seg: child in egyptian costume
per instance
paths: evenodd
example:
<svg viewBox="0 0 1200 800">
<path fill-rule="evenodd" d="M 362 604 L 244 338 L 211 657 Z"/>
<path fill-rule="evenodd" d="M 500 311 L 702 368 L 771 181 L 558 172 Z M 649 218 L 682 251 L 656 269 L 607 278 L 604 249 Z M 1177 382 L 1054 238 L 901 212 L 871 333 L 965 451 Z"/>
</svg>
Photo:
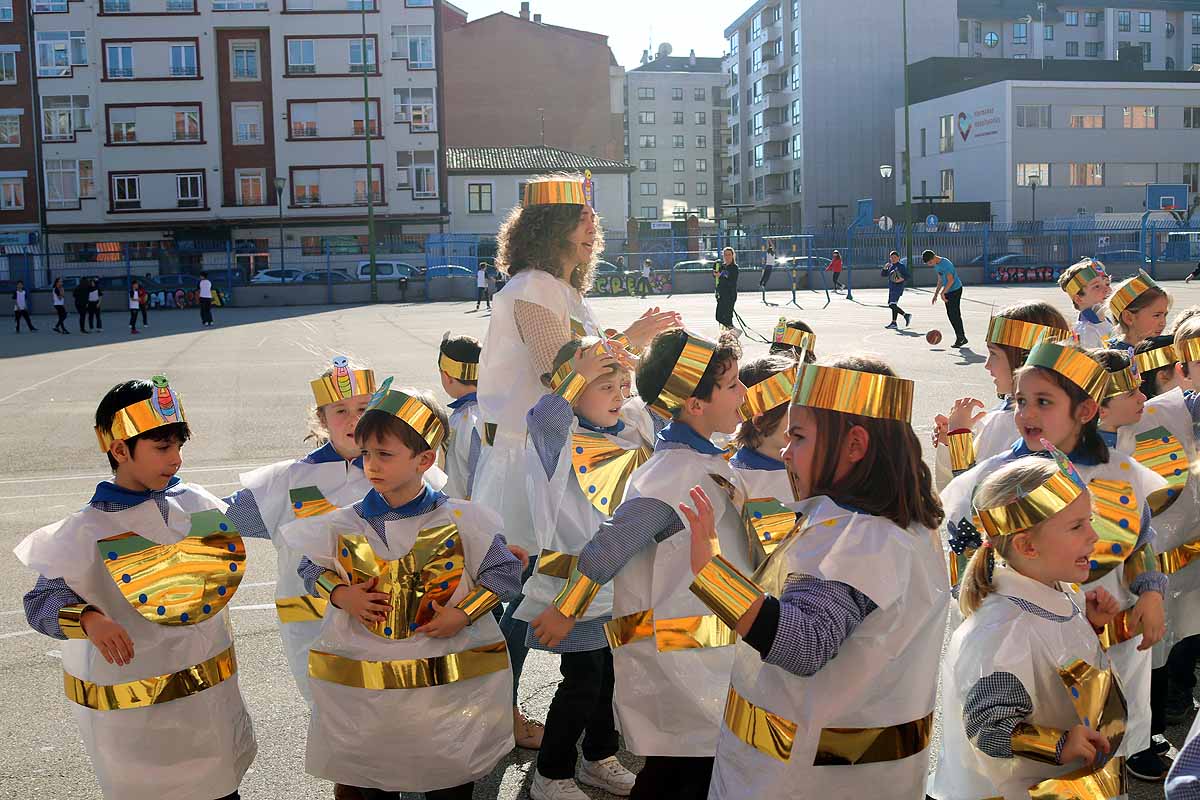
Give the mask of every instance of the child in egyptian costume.
<svg viewBox="0 0 1200 800">
<path fill-rule="evenodd" d="M 1112 290 L 1111 279 L 1102 263 L 1094 259 L 1085 258 L 1063 271 L 1058 280 L 1058 284 L 1071 301 L 1078 318 L 1073 330 L 1076 341 L 1086 349 L 1105 348 L 1112 337 L 1112 325 L 1106 316 L 1105 304 Z"/>
<path fill-rule="evenodd" d="M 100 483 L 86 508 L 29 535 L 16 548 L 17 559 L 39 575 L 36 587 L 25 596 L 25 612 L 33 629 L 61 641 L 65 688 L 103 795 L 114 800 L 232 800 L 257 751 L 254 733 L 238 684 L 237 663 L 227 607 L 242 580 L 246 558 L 245 547 L 220 498 L 175 476 L 181 464 L 181 446 L 191 437 L 181 401 L 164 376 L 147 381 L 129 381 L 111 389 L 97 408 L 95 434 L 113 470 L 114 479 Z"/>
<path fill-rule="evenodd" d="M 447 479 L 445 493 L 453 498 L 470 499 L 477 465 L 482 446 L 479 429 L 479 416 L 477 394 L 480 348 L 478 340 L 468 336 L 452 336 L 447 332 L 440 343 L 438 360 L 439 378 L 443 389 L 451 398 L 445 459 Z"/>
</svg>

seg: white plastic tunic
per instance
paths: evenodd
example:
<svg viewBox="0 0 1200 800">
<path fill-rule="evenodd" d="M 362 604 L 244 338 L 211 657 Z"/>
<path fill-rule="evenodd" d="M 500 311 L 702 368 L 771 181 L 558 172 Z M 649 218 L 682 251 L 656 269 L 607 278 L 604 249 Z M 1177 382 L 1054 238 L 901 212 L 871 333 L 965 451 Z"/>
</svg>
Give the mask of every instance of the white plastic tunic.
<svg viewBox="0 0 1200 800">
<path fill-rule="evenodd" d="M 29 535 L 14 551 L 23 564 L 48 578 L 62 578 L 75 593 L 123 627 L 134 643 L 134 661 L 124 666 L 109 664 L 89 640 L 73 639 L 61 643 L 63 671 L 83 681 L 106 686 L 171 674 L 218 656 L 232 647 L 232 633 L 227 608 L 193 624 L 165 625 L 148 620 L 129 603 L 102 562 L 97 542 L 130 531 L 161 545 L 174 544 L 189 535 L 193 513 L 228 508 L 222 501 L 197 486 L 183 485 L 185 491 L 168 496 L 169 522 L 165 523 L 155 502 L 149 500 L 122 511 L 106 512 L 89 507 Z M 141 708 L 98 710 L 72 703 L 74 715 L 104 797 L 116 800 L 211 800 L 235 792 L 256 754 L 255 735 L 234 673 L 226 679 L 195 694 Z"/>
<path fill-rule="evenodd" d="M 659 650 L 660 636 L 648 636 L 613 649 L 615 680 L 614 701 L 627 748 L 637 755 L 708 757 L 714 754 L 734 653 L 732 645 Z M 685 529 L 661 542 L 644 547 L 614 578 L 613 624 L 623 616 L 652 610 L 659 634 L 665 630 L 658 621 L 711 616 L 711 612 L 689 589 L 693 579 L 690 563 L 690 529 L 677 508 L 680 503 L 691 503 L 689 491 L 699 484 L 713 501 L 722 553 L 747 574 L 751 570 L 748 546 L 738 513 L 725 492 L 710 476 L 714 474 L 737 486 L 738 479 L 722 455 L 704 455 L 688 448 L 658 450 L 634 475 L 625 498 L 652 497 L 675 509 Z"/>
<path fill-rule="evenodd" d="M 1092 322 L 1085 320 L 1081 314 L 1074 328 L 1080 346 L 1086 349 L 1106 348 L 1114 334 L 1114 327 L 1107 319 L 1101 316 L 1099 322 Z"/>
<path fill-rule="evenodd" d="M 297 570 L 302 554 L 289 547 L 280 532 L 282 526 L 299 518 L 325 513 L 360 500 L 372 488 L 361 467 L 346 461 L 311 463 L 295 460 L 264 466 L 239 476 L 243 486 L 252 492 L 262 520 L 277 551 L 278 574 L 275 595 L 284 608 L 293 607 L 307 594 Z M 309 696 L 307 681 L 309 648 L 321 629 L 321 618 L 296 619 L 300 614 L 278 609 L 281 635 L 288 663 L 302 696 L 307 700 Z M 283 615 L 294 621 L 283 622 Z"/>
<path fill-rule="evenodd" d="M 479 422 L 478 403 L 468 402 L 457 408 L 453 409 L 449 417 L 449 435 L 446 454 L 446 470 L 447 480 L 444 492 L 452 498 L 471 499 L 467 488 L 470 481 L 470 451 L 473 435 L 481 435 Z"/>
<path fill-rule="evenodd" d="M 859 800 L 870 797 L 920 798 L 928 772 L 930 736 L 949 591 L 934 532 L 921 526 L 903 530 L 887 519 L 849 511 L 823 496 L 792 505 L 804 516 L 805 526 L 777 549 L 755 576 L 761 587 L 778 598 L 790 576 L 801 574 L 844 583 L 867 595 L 877 606 L 841 645 L 835 658 L 812 676 L 801 676 L 764 662 L 757 650 L 739 641 L 731 682 L 732 688 L 744 701 L 797 725 L 789 757 L 785 761 L 749 745 L 726 724 L 721 729 L 709 799 L 816 798 L 823 800 Z M 885 728 L 922 721 L 921 732 L 905 739 L 917 742 L 911 754 L 892 760 L 815 766 L 823 731 L 832 728 Z"/>
<path fill-rule="evenodd" d="M 422 792 L 456 786 L 485 777 L 514 746 L 511 711 L 512 673 L 506 668 L 479 676 L 421 688 L 366 689 L 311 677 L 312 711 L 307 740 L 306 772 L 340 784 L 390 791 Z M 481 562 L 501 528 L 499 519 L 491 512 L 471 502 L 451 500 L 425 515 L 384 523 L 387 545 L 351 507 L 292 523 L 282 530 L 288 545 L 317 564 L 350 578 L 335 556 L 340 535 L 364 535 L 378 559 L 399 560 L 411 550 L 420 530 L 455 524 L 464 552 L 463 575 L 447 603 L 452 607 L 471 591 Z M 494 616 L 486 614 L 451 638 L 438 639 L 419 634 L 395 641 L 375 634 L 344 611 L 330 604 L 312 650 L 354 661 L 394 661 L 434 658 L 504 642 Z"/>
<path fill-rule="evenodd" d="M 599 335 L 599 331 L 578 291 L 545 271 L 529 268 L 514 276 L 493 299 L 493 311 L 487 334 L 483 343 L 479 371 L 478 396 L 481 438 L 484 442 L 476 472 L 473 499 L 501 514 L 508 542 L 532 551 L 536 545 L 525 482 L 526 414 L 547 391 L 535 369 L 528 349 L 517 328 L 514 309 L 517 300 L 539 305 L 557 317 L 565 327 L 581 328 L 589 335 Z M 494 441 L 488 446 L 487 428 L 490 424 L 496 426 Z"/>
<path fill-rule="evenodd" d="M 1109 661 L 1084 613 L 1085 601 L 1082 593 L 1054 589 L 998 564 L 994 574 L 995 591 L 953 634 L 941 669 L 944 710 L 937 770 L 929 781 L 929 795 L 937 800 L 984 800 L 988 798 L 1027 800 L 1030 788 L 1044 781 L 1060 778 L 1081 768 L 1080 762 L 1058 767 L 1024 757 L 997 758 L 980 751 L 967 737 L 962 711 L 970 693 L 980 680 L 999 672 L 1014 675 L 1028 695 L 1033 709 L 1024 722 L 1066 732 L 1083 722 L 1061 671 L 1080 659 L 1099 672 L 1110 669 Z M 1042 615 L 1022 608 L 1013 599 L 1029 603 L 1048 614 Z"/>
</svg>

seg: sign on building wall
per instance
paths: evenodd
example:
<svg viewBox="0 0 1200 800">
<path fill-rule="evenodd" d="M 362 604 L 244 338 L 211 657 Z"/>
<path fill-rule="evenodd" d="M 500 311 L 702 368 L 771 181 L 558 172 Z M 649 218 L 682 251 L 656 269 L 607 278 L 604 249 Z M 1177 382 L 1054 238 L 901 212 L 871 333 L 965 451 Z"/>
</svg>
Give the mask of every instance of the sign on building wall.
<svg viewBox="0 0 1200 800">
<path fill-rule="evenodd" d="M 957 115 L 957 133 L 963 146 L 994 143 L 1000 137 L 1004 129 L 1001 109 L 996 105 L 988 105 L 959 111 Z"/>
</svg>

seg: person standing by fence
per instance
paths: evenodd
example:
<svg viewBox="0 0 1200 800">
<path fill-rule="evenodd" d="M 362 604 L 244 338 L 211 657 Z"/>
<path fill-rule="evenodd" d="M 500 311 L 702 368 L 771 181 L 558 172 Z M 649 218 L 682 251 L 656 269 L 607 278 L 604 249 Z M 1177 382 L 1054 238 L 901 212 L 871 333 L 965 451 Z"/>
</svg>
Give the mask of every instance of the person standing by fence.
<svg viewBox="0 0 1200 800">
<path fill-rule="evenodd" d="M 898 252 L 893 250 L 889 255 L 889 261 L 881 270 L 881 275 L 888 277 L 888 305 L 892 314 L 891 324 L 884 326 L 888 329 L 897 329 L 897 318 L 902 315 L 905 319 L 906 328 L 911 324 L 911 316 L 897 304 L 904 292 L 908 278 L 910 277 L 908 265 L 900 259 Z"/>
<path fill-rule="evenodd" d="M 139 296 L 141 286 L 137 280 L 133 280 L 128 293 L 128 301 L 130 332 L 132 336 L 140 333 L 136 326 L 140 307 Z"/>
<path fill-rule="evenodd" d="M 734 249 L 726 245 L 722 252 L 722 261 L 715 273 L 716 277 L 716 321 L 721 325 L 723 330 L 736 330 L 740 335 L 740 331 L 734 327 L 734 319 L 739 270 Z"/>
<path fill-rule="evenodd" d="M 88 326 L 89 331 L 94 330 L 102 331 L 101 300 L 103 294 L 100 287 L 98 278 L 93 277 L 88 280 L 87 306 Z"/>
<path fill-rule="evenodd" d="M 29 309 L 29 303 L 28 294 L 25 289 L 23 281 L 17 281 L 13 295 L 14 303 L 14 317 L 16 325 L 16 333 L 20 334 L 20 328 L 21 320 L 24 319 L 30 331 L 33 332 L 37 330 L 32 324 Z"/>
<path fill-rule="evenodd" d="M 210 327 L 214 324 L 211 310 L 213 298 L 212 284 L 207 275 L 207 272 L 201 272 L 198 288 L 198 294 L 202 326 Z"/>
<path fill-rule="evenodd" d="M 479 311 L 480 302 L 487 300 L 487 310 L 491 309 L 490 302 L 491 297 L 488 289 L 488 277 L 487 272 L 489 264 L 485 261 L 480 261 L 476 273 L 476 281 L 477 297 L 475 311 Z"/>
<path fill-rule="evenodd" d="M 763 303 L 767 303 L 765 295 L 770 278 L 777 263 L 777 258 L 774 243 L 768 243 L 764 260 L 762 273 L 760 279 L 760 287 Z"/>
<path fill-rule="evenodd" d="M 833 250 L 831 260 L 824 271 L 832 273 L 833 286 L 835 292 L 843 288 L 840 281 L 840 277 L 843 267 L 843 262 L 839 250 Z"/>
<path fill-rule="evenodd" d="M 143 327 L 148 327 L 148 317 L 149 293 L 145 284 L 138 284 L 138 300 Z"/>
<path fill-rule="evenodd" d="M 57 316 L 57 320 L 53 330 L 65 334 L 70 333 L 65 324 L 67 317 L 65 305 L 65 292 L 63 286 L 62 278 L 56 278 L 53 284 L 51 294 L 54 309 Z"/>
<path fill-rule="evenodd" d="M 87 279 L 81 278 L 73 290 L 73 299 L 79 322 L 80 333 L 86 334 L 89 330 L 84 326 L 88 315 L 88 300 L 90 285 Z"/>
<path fill-rule="evenodd" d="M 958 348 L 967 345 L 960 309 L 963 288 L 963 284 L 957 275 L 955 265 L 948 259 L 937 255 L 934 251 L 927 249 L 922 254 L 923 263 L 934 268 L 939 275 L 931 303 L 936 303 L 940 294 L 946 306 L 947 316 L 957 337 L 951 347 Z"/>
<path fill-rule="evenodd" d="M 651 290 L 650 282 L 653 269 L 653 262 L 651 258 L 646 258 L 643 263 L 641 271 L 641 275 L 638 286 L 641 298 L 644 299 Z"/>
</svg>

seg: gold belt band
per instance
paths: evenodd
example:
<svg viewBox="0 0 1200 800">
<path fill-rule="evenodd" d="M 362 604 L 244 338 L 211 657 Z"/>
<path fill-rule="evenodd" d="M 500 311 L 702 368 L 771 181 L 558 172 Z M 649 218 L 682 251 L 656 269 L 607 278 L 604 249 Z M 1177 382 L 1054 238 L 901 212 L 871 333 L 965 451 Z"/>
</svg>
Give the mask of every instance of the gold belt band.
<svg viewBox="0 0 1200 800">
<path fill-rule="evenodd" d="M 300 622 L 319 621 L 323 619 L 328 603 L 324 598 L 307 595 L 276 599 L 275 603 L 278 616 L 281 622 L 286 624 Z"/>
<path fill-rule="evenodd" d="M 933 711 L 926 717 L 913 721 L 890 726 L 867 728 L 826 728 L 821 731 L 813 766 L 857 765 L 901 760 L 918 754 L 929 746 L 933 727 Z"/>
<path fill-rule="evenodd" d="M 504 641 L 461 652 L 431 658 L 388 661 L 362 661 L 314 650 L 309 652 L 309 677 L 354 688 L 375 690 L 428 688 L 470 679 L 502 671 L 509 667 L 508 654 Z"/>
<path fill-rule="evenodd" d="M 484 443 L 489 446 L 494 446 L 498 428 L 497 424 L 493 423 L 484 423 Z"/>
<path fill-rule="evenodd" d="M 610 646 L 614 649 L 644 639 L 655 637 L 657 652 L 669 652 L 701 648 L 721 647 L 735 644 L 737 634 L 715 615 L 706 615 L 661 619 L 655 617 L 652 609 L 616 618 L 605 624 L 605 634 Z"/>
<path fill-rule="evenodd" d="M 731 685 L 728 694 L 724 714 L 724 722 L 731 732 L 746 744 L 769 756 L 785 762 L 789 761 L 798 725 L 793 722 L 752 704 L 739 695 Z"/>
<path fill-rule="evenodd" d="M 1195 560 L 1200 559 L 1200 540 L 1184 544 L 1158 555 L 1159 566 L 1162 572 L 1169 575 L 1179 571 Z"/>
<path fill-rule="evenodd" d="M 578 557 L 561 552 L 544 549 L 539 554 L 536 568 L 538 573 L 565 580 L 569 578 L 578 561 Z"/>
<path fill-rule="evenodd" d="M 70 700 L 82 706 L 99 711 L 120 710 L 149 707 L 196 694 L 220 683 L 234 674 L 238 668 L 232 644 L 227 650 L 196 665 L 169 674 L 111 685 L 98 684 L 82 680 L 64 672 L 65 693 Z"/>
</svg>

